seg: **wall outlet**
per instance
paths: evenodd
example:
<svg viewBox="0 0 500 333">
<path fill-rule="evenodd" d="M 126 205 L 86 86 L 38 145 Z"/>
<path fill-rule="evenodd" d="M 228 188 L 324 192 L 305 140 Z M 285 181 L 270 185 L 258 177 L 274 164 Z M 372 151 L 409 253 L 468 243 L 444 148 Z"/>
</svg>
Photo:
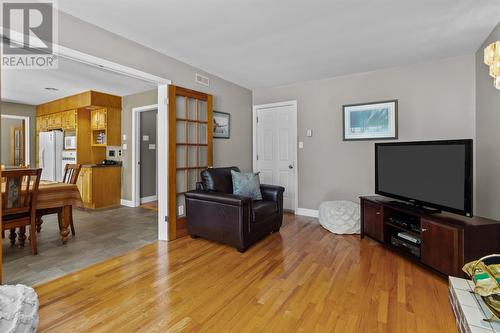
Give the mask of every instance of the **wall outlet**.
<svg viewBox="0 0 500 333">
<path fill-rule="evenodd" d="M 180 216 L 184 215 L 184 205 L 180 205 L 178 208 L 178 215 Z"/>
<path fill-rule="evenodd" d="M 298 142 L 298 147 L 299 149 L 303 149 L 304 145 L 305 144 L 301 141 Z"/>
</svg>

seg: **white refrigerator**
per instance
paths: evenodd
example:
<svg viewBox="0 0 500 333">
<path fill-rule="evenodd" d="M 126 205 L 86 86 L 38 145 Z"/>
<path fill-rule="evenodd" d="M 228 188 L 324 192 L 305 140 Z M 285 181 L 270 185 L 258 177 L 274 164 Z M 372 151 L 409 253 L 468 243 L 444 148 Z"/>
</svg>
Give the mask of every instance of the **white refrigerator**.
<svg viewBox="0 0 500 333">
<path fill-rule="evenodd" d="M 48 132 L 39 132 L 39 167 L 42 169 L 41 180 L 58 181 L 62 181 L 62 162 L 63 140 L 63 132 L 59 131 L 52 131 Z"/>
</svg>

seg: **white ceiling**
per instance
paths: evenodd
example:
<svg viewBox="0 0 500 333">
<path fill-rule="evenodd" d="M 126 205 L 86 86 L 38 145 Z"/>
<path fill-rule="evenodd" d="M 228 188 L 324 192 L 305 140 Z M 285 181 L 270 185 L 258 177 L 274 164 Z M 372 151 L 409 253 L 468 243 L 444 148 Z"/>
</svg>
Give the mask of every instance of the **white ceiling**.
<svg viewBox="0 0 500 333">
<path fill-rule="evenodd" d="M 496 0 L 272 0 L 119 0 L 59 0 L 59 7 L 65 12 L 226 79 L 250 88 L 278 85 L 368 71 L 441 58 L 474 53 L 500 19 L 500 1 Z"/>
<path fill-rule="evenodd" d="M 2 82 L 1 89 L 2 100 L 6 101 L 32 105 L 36 105 L 60 98 L 91 90 L 113 94 L 114 95 L 123 96 L 156 88 L 153 84 L 95 67 L 72 61 L 60 58 L 59 60 L 58 69 L 42 70 L 19 70 L 21 69 L 2 70 L 1 75 Z M 49 87 L 57 88 L 59 91 L 49 91 L 44 88 Z"/>
</svg>

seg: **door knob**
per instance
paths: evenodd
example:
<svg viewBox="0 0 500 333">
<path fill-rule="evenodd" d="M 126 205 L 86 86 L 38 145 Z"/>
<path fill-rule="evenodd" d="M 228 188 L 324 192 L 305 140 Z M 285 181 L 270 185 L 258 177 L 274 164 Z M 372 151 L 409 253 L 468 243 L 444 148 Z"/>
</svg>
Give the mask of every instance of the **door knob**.
<svg viewBox="0 0 500 333">
<path fill-rule="evenodd" d="M 293 165 L 290 164 L 288 167 L 289 169 L 293 169 Z"/>
</svg>

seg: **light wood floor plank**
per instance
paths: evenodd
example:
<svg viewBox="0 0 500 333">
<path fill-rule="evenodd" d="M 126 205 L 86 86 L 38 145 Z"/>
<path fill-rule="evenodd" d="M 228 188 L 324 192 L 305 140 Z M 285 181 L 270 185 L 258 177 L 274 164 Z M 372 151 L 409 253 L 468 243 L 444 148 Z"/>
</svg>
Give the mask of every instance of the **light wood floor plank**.
<svg viewBox="0 0 500 333">
<path fill-rule="evenodd" d="M 456 332 L 453 316 L 448 302 L 446 281 L 384 248 L 370 239 L 360 240 L 358 236 L 341 236 L 328 233 L 314 219 L 286 215 L 284 226 L 279 233 L 271 235 L 242 254 L 229 247 L 200 239 L 183 238 L 169 243 L 157 242 L 36 287 L 40 300 L 40 332 L 333 332 Z"/>
</svg>

